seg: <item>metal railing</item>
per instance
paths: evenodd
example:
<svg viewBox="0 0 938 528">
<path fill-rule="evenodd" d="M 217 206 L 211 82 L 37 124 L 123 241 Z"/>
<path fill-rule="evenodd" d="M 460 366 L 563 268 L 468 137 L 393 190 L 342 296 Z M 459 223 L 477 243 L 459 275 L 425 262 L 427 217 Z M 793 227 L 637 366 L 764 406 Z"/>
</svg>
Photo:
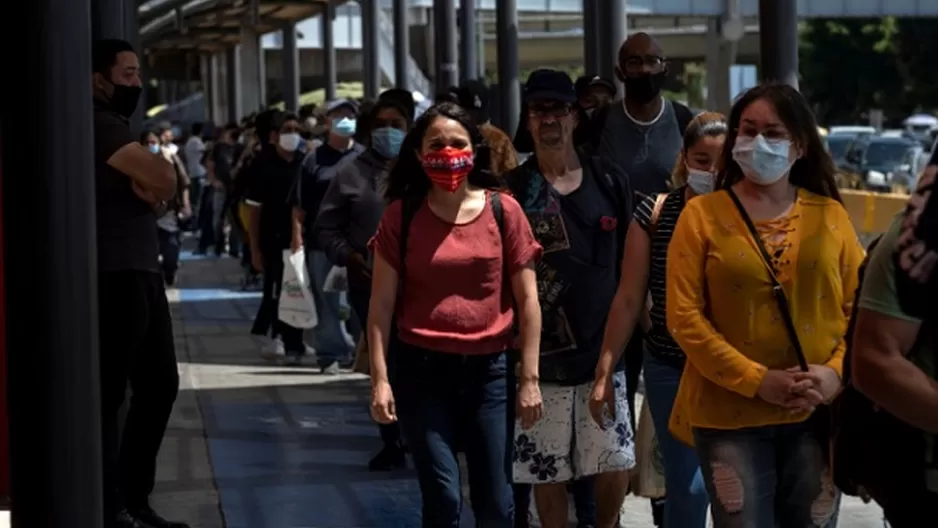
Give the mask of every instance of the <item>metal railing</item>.
<svg viewBox="0 0 938 528">
<path fill-rule="evenodd" d="M 383 9 L 379 9 L 378 23 L 379 45 L 379 64 L 382 71 L 391 82 L 396 84 L 396 74 L 394 66 L 394 25 L 388 13 Z M 432 97 L 432 84 L 412 55 L 407 55 L 408 69 L 407 87 L 411 91 L 417 91 L 427 97 Z"/>
</svg>

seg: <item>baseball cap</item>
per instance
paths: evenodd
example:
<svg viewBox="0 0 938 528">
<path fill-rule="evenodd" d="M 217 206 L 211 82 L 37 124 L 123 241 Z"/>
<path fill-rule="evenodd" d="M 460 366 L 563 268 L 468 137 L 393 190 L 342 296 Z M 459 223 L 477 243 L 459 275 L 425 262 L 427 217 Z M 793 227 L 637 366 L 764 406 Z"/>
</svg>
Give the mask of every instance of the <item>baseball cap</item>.
<svg viewBox="0 0 938 528">
<path fill-rule="evenodd" d="M 350 109 L 357 114 L 359 110 L 358 104 L 354 101 L 349 99 L 341 98 L 334 100 L 330 101 L 326 104 L 325 113 L 326 115 L 341 108 L 345 107 Z"/>
<path fill-rule="evenodd" d="M 617 92 L 615 84 L 611 80 L 601 77 L 597 75 L 592 78 L 589 82 L 588 87 L 592 87 L 596 86 L 604 88 L 611 92 L 614 96 Z"/>
<path fill-rule="evenodd" d="M 484 82 L 477 80 L 471 80 L 463 83 L 459 88 L 457 92 L 459 105 L 468 110 L 485 111 L 488 107 L 489 91 Z"/>
<path fill-rule="evenodd" d="M 525 86 L 525 100 L 529 101 L 546 100 L 573 103 L 577 100 L 576 93 L 573 82 L 565 72 L 549 69 L 539 69 L 532 72 L 529 76 Z"/>
</svg>

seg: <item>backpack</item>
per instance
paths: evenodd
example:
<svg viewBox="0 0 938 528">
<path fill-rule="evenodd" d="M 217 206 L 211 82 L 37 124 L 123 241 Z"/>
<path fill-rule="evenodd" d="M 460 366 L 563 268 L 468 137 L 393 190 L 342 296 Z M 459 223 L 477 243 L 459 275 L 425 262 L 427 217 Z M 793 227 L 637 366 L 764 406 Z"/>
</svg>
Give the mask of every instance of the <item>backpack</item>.
<svg viewBox="0 0 938 528">
<path fill-rule="evenodd" d="M 846 349 L 843 365 L 843 389 L 831 403 L 831 467 L 834 484 L 847 495 L 869 498 L 872 492 L 894 484 L 894 475 L 905 465 L 900 460 L 914 444 L 914 438 L 922 436 L 914 429 L 886 411 L 879 408 L 852 384 L 853 336 L 856 328 L 859 303 L 855 301 L 845 337 Z M 882 237 L 878 237 L 868 247 L 867 255 L 858 270 L 859 279 L 856 294 L 858 300 L 869 258 Z"/>
<path fill-rule="evenodd" d="M 609 103 L 597 109 L 590 121 L 589 142 L 593 149 L 598 149 L 600 145 L 603 132 L 605 130 L 606 124 L 610 110 L 615 103 Z M 668 101 L 671 105 L 675 114 L 678 124 L 680 134 L 682 138 L 688 126 L 694 117 L 693 112 L 686 106 L 680 103 L 673 101 Z"/>
</svg>

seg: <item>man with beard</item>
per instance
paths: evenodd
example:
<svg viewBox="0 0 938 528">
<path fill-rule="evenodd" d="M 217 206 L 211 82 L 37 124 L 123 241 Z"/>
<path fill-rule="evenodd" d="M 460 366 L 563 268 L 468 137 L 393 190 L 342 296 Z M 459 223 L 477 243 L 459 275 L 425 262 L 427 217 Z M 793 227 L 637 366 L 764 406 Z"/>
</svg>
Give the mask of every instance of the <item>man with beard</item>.
<svg viewBox="0 0 938 528">
<path fill-rule="evenodd" d="M 134 113 L 142 90 L 138 57 L 129 43 L 111 38 L 93 42 L 93 72 L 98 288 L 102 419 L 103 475 L 106 528 L 187 528 L 185 524 L 165 521 L 150 508 L 149 497 L 155 484 L 156 460 L 177 393 L 179 382 L 170 313 L 158 260 L 157 212 L 176 194 L 176 172 L 165 156 L 148 151 L 130 131 L 128 118 Z M 124 401 L 129 382 L 133 394 L 120 440 L 117 416 Z"/>
<path fill-rule="evenodd" d="M 625 402 L 625 377 L 621 364 L 616 370 L 617 407 L 609 410 L 609 422 L 603 429 L 590 419 L 588 407 L 592 375 L 598 361 L 606 317 L 617 287 L 625 226 L 631 217 L 631 191 L 622 173 L 575 149 L 573 132 L 578 122 L 574 86 L 567 74 L 553 70 L 535 70 L 526 83 L 527 122 L 534 144 L 534 155 L 503 178 L 524 210 L 545 253 L 537 267 L 539 300 L 543 316 L 540 369 L 544 417 L 528 431 L 516 426 L 514 469 L 515 483 L 534 485 L 534 497 L 542 525 L 548 528 L 567 526 L 567 483 L 579 479 L 593 479 L 596 508 L 595 527 L 608 528 L 615 527 L 628 484 L 628 471 L 635 463 L 630 411 Z"/>
</svg>

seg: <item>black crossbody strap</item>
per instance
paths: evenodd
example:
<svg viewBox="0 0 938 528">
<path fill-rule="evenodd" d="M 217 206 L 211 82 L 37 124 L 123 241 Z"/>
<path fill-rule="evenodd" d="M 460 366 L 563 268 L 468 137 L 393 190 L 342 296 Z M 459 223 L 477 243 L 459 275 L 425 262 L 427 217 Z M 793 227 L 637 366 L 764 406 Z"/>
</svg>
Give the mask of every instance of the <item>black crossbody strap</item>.
<svg viewBox="0 0 938 528">
<path fill-rule="evenodd" d="M 750 235 L 759 251 L 761 258 L 770 278 L 773 289 L 773 293 L 780 311 L 780 315 L 788 333 L 789 337 L 797 355 L 800 368 L 804 371 L 808 371 L 809 367 L 800 342 L 787 297 L 782 286 L 779 282 L 771 265 L 772 260 L 764 246 L 756 228 L 741 202 L 733 190 L 728 188 L 726 191 L 730 197 L 747 227 Z"/>
</svg>

